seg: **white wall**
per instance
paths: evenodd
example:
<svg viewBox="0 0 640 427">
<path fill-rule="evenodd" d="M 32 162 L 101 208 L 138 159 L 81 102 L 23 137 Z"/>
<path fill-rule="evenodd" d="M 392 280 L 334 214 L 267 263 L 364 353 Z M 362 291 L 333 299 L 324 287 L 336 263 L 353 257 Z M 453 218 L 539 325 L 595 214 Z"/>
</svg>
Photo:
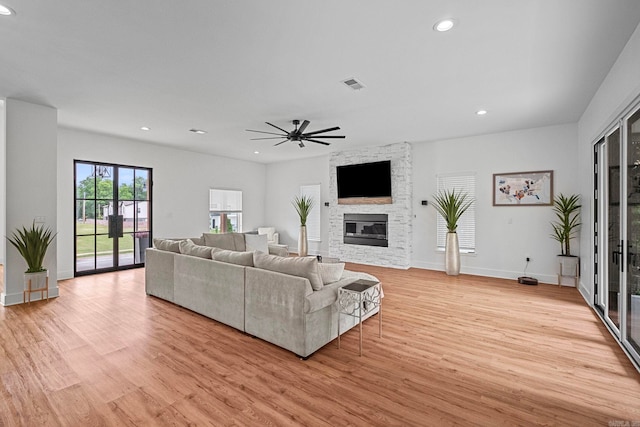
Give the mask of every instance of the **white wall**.
<svg viewBox="0 0 640 427">
<path fill-rule="evenodd" d="M 57 133 L 57 109 L 7 98 L 5 107 L 6 111 L 6 191 L 6 230 L 10 233 L 17 228 L 31 225 L 36 217 L 45 217 L 45 227 L 56 228 L 57 219 L 56 202 L 57 189 L 56 182 L 56 165 L 55 161 Z M 23 302 L 23 274 L 27 267 L 22 257 L 14 248 L 7 245 L 5 255 L 5 274 L 4 291 L 1 296 L 3 306 Z M 49 272 L 49 297 L 58 296 L 58 289 L 56 281 L 57 273 L 57 255 L 56 244 L 51 244 L 43 265 Z M 39 299 L 38 294 L 34 294 L 34 299 Z"/>
<path fill-rule="evenodd" d="M 526 274 L 546 283 L 557 283 L 556 270 L 556 256 L 559 252 L 559 245 L 550 237 L 553 215 L 551 206 L 492 206 L 493 173 L 547 170 L 554 170 L 554 193 L 572 194 L 580 191 L 577 176 L 577 126 L 573 124 L 477 136 L 452 140 L 418 143 L 413 144 L 413 181 L 414 215 L 413 266 L 444 271 L 444 253 L 436 251 L 436 213 L 433 207 L 420 205 L 421 200 L 432 200 L 432 196 L 436 191 L 436 177 L 439 173 L 476 173 L 476 254 L 462 255 L 460 272 L 494 277 L 515 278 L 523 274 L 526 256 L 532 258 Z"/>
<path fill-rule="evenodd" d="M 554 170 L 554 192 L 568 194 L 580 192 L 580 185 L 577 170 L 577 124 L 564 125 L 435 142 L 412 143 L 413 197 L 413 247 L 412 266 L 422 268 L 444 270 L 444 255 L 436 251 L 435 230 L 436 213 L 433 207 L 420 205 L 421 200 L 430 199 L 436 190 L 436 175 L 440 173 L 475 172 L 477 180 L 477 254 L 462 256 L 462 272 L 496 277 L 515 278 L 523 274 L 526 255 L 531 258 L 527 273 L 543 282 L 556 283 L 556 256 L 559 251 L 557 242 L 550 237 L 553 215 L 551 207 L 492 207 L 492 181 L 494 173 L 540 170 Z M 323 203 L 334 199 L 329 196 L 329 157 L 325 156 L 298 161 L 267 164 L 266 223 L 275 226 L 281 234 L 281 240 L 296 250 L 298 229 L 297 216 L 290 202 L 293 196 L 299 193 L 299 185 L 321 183 L 322 194 L 322 242 L 317 248 L 310 247 L 310 253 L 327 255 L 329 230 L 328 218 L 330 211 Z M 573 244 L 578 249 L 578 241 Z"/>
<path fill-rule="evenodd" d="M 638 26 L 583 114 L 578 124 L 579 152 L 580 165 L 579 172 L 583 202 L 583 224 L 593 224 L 594 213 L 593 196 L 593 145 L 605 130 L 610 127 L 615 119 L 621 115 L 629 105 L 640 96 L 640 26 Z M 583 227 L 581 232 L 582 274 L 580 289 L 587 301 L 593 305 L 593 256 L 594 238 L 590 227 Z"/>
<path fill-rule="evenodd" d="M 296 212 L 291 202 L 294 197 L 300 194 L 300 185 L 321 184 L 321 200 L 317 207 L 321 210 L 321 230 L 322 236 L 320 242 L 309 241 L 309 254 L 319 254 L 324 256 L 328 255 L 329 248 L 328 243 L 329 213 L 331 209 L 323 204 L 330 201 L 329 192 L 329 156 L 318 157 L 289 162 L 272 163 L 266 166 L 266 180 L 267 184 L 265 206 L 265 226 L 275 226 L 280 235 L 280 243 L 289 245 L 289 250 L 296 253 L 299 228 L 299 220 Z"/>
<path fill-rule="evenodd" d="M 209 188 L 243 190 L 243 226 L 245 231 L 257 228 L 264 223 L 265 181 L 265 165 L 179 150 L 127 139 L 76 130 L 61 128 L 58 132 L 58 160 L 57 164 L 58 182 L 58 246 L 59 278 L 73 277 L 73 226 L 74 222 L 73 199 L 73 160 L 95 161 L 153 168 L 153 237 L 196 237 L 208 230 L 209 216 Z"/>
<path fill-rule="evenodd" d="M 5 187 L 6 163 L 5 158 L 6 144 L 5 140 L 6 136 L 5 119 L 6 112 L 4 99 L 0 99 L 0 236 L 6 236 L 5 221 L 6 217 L 5 196 Z M 5 260 L 6 243 L 6 239 L 2 238 L 0 244 L 0 264 L 4 264 Z"/>
</svg>

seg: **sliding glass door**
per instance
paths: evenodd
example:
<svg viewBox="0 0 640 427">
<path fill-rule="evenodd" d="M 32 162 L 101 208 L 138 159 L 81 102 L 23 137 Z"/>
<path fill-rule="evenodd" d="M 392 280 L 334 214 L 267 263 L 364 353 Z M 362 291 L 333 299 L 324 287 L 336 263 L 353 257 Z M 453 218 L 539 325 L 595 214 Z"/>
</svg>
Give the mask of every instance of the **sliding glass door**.
<svg viewBox="0 0 640 427">
<path fill-rule="evenodd" d="M 623 119 L 595 145 L 596 199 L 595 226 L 596 240 L 595 293 L 595 305 L 601 312 L 606 323 L 636 360 L 640 361 L 640 167 L 640 108 Z"/>
<path fill-rule="evenodd" d="M 625 121 L 626 139 L 627 168 L 626 189 L 625 197 L 627 201 L 626 214 L 627 258 L 628 271 L 626 279 L 626 286 L 620 298 L 624 300 L 625 312 L 623 334 L 624 340 L 636 353 L 640 353 L 640 110 L 638 110 Z"/>
<path fill-rule="evenodd" d="M 74 223 L 75 245 L 75 276 L 135 267 L 144 265 L 145 250 L 149 246 L 151 234 L 151 169 L 139 167 L 80 161 L 75 161 L 75 219 Z"/>
</svg>

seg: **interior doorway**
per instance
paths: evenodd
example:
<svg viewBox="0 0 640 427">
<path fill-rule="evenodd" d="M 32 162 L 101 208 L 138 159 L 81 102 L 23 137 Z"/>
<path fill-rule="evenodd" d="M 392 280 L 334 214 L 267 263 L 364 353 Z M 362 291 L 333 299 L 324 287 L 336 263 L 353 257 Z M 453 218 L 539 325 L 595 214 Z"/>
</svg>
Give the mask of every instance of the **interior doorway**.
<svg viewBox="0 0 640 427">
<path fill-rule="evenodd" d="M 152 232 L 152 169 L 142 167 L 74 160 L 75 195 L 74 200 L 74 276 L 139 267 L 144 265 L 146 248 L 150 247 Z"/>
</svg>

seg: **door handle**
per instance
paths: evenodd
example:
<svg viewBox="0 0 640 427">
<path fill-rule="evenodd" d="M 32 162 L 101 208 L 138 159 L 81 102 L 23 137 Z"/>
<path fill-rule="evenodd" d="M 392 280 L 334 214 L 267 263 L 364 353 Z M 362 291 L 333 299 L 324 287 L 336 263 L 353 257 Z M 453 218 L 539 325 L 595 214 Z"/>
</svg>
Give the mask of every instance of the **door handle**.
<svg viewBox="0 0 640 427">
<path fill-rule="evenodd" d="M 108 220 L 108 238 L 116 238 L 123 237 L 123 215 L 109 215 Z"/>
</svg>

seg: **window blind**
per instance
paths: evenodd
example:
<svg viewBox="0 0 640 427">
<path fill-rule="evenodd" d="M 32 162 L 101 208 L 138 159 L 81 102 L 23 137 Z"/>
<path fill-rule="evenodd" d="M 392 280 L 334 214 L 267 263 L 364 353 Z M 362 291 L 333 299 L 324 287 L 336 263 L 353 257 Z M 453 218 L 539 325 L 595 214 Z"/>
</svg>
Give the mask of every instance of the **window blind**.
<svg viewBox="0 0 640 427">
<path fill-rule="evenodd" d="M 460 251 L 467 253 L 474 253 L 476 248 L 475 233 L 476 224 L 475 217 L 475 202 L 460 218 L 457 229 Z M 475 174 L 457 174 L 455 175 L 439 175 L 437 178 L 437 191 L 452 190 L 466 192 L 475 201 Z M 447 231 L 446 223 L 438 213 L 437 218 L 437 248 L 444 251 Z"/>
<path fill-rule="evenodd" d="M 314 184 L 312 185 L 304 185 L 300 187 L 300 195 L 310 197 L 314 203 L 307 219 L 307 236 L 308 240 L 319 241 L 321 240 L 321 233 L 320 206 L 321 202 L 320 195 L 320 184 Z"/>
</svg>

